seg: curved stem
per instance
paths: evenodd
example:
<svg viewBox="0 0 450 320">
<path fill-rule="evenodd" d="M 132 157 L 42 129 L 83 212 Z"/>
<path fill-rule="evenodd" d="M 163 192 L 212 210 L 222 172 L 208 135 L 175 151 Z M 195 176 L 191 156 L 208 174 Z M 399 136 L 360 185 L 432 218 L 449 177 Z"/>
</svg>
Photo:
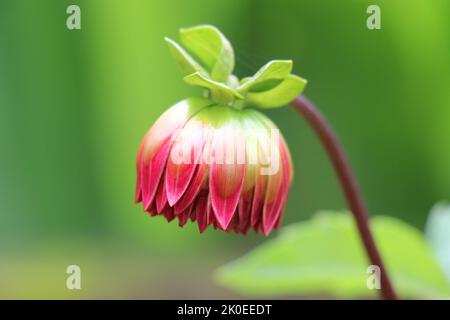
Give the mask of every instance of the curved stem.
<svg viewBox="0 0 450 320">
<path fill-rule="evenodd" d="M 360 235 L 368 256 L 372 264 L 380 267 L 381 285 L 381 294 L 383 299 L 397 299 L 396 295 L 380 255 L 369 227 L 367 210 L 348 161 L 342 148 L 333 130 L 326 120 L 310 101 L 303 96 L 299 96 L 293 101 L 290 104 L 294 109 L 303 115 L 318 135 L 323 145 L 326 150 L 338 177 L 348 205 L 355 219 Z"/>
</svg>

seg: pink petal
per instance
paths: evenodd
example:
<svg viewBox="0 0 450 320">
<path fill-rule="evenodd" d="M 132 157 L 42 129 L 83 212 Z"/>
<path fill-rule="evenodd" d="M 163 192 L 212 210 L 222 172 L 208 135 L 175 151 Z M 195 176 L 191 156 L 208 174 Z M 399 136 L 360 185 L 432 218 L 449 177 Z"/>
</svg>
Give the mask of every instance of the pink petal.
<svg viewBox="0 0 450 320">
<path fill-rule="evenodd" d="M 260 221 L 253 227 L 254 229 L 256 234 L 258 234 L 260 232 L 261 228 L 262 221 Z"/>
<path fill-rule="evenodd" d="M 143 149 L 143 143 L 141 143 L 141 145 L 139 149 L 137 160 L 137 177 L 136 186 L 135 199 L 135 203 L 138 203 L 142 201 L 142 191 L 141 187 L 142 173 L 143 161 L 142 157 Z"/>
<path fill-rule="evenodd" d="M 180 199 L 176 202 L 175 207 L 175 215 L 185 210 L 195 199 L 199 193 L 203 185 L 207 182 L 208 172 L 209 168 L 207 163 L 203 159 L 202 155 L 196 159 L 200 162 L 197 166 L 196 164 L 196 169 L 188 187 Z M 210 147 L 212 136 L 213 135 L 205 131 L 203 138 L 204 138 L 203 146 L 202 151 L 208 154 L 210 151 Z"/>
<path fill-rule="evenodd" d="M 284 179 L 288 186 L 285 191 L 285 195 L 283 200 L 281 201 L 283 202 L 281 210 L 277 220 L 274 227 L 275 229 L 279 229 L 286 207 L 288 198 L 290 185 L 292 181 L 293 177 L 292 159 L 291 158 L 289 151 L 285 142 L 283 138 L 282 141 L 281 148 L 281 154 L 284 168 L 288 170 L 285 170 L 285 175 Z"/>
<path fill-rule="evenodd" d="M 179 102 L 162 114 L 161 116 L 150 129 L 144 138 L 143 151 L 143 164 L 144 168 L 141 180 L 141 191 L 145 209 L 151 206 L 164 168 L 174 139 L 182 128 L 190 118 L 204 108 L 212 103 L 207 99 L 201 98 L 190 98 Z"/>
<path fill-rule="evenodd" d="M 250 227 L 255 227 L 262 219 L 262 213 L 264 198 L 267 186 L 267 176 L 262 174 L 258 171 L 256 178 L 255 191 L 254 189 L 252 204 L 250 222 Z"/>
<path fill-rule="evenodd" d="M 195 164 L 177 165 L 168 164 L 166 177 L 165 181 L 167 193 L 167 198 L 170 206 L 174 206 L 181 197 L 185 191 L 188 186 L 191 179 L 194 173 L 196 166 Z M 179 212 L 177 209 L 177 214 Z"/>
<path fill-rule="evenodd" d="M 179 222 L 179 226 L 182 227 L 186 224 L 190 216 L 191 212 L 193 209 L 193 205 L 190 205 L 187 210 L 178 215 Z"/>
<path fill-rule="evenodd" d="M 141 185 L 141 194 L 144 209 L 145 211 L 145 207 L 144 203 L 148 196 L 149 174 L 149 164 L 145 164 L 143 161 L 141 169 L 141 177 L 140 181 Z"/>
<path fill-rule="evenodd" d="M 242 133 L 239 126 L 235 122 L 231 122 L 215 131 L 211 148 L 212 164 L 210 165 L 209 186 L 211 196 L 212 204 L 217 222 L 221 229 L 227 229 L 236 210 L 243 187 L 246 170 L 245 159 L 245 147 L 242 142 Z M 244 155 L 244 161 L 240 161 L 239 155 Z"/>
<path fill-rule="evenodd" d="M 169 153 L 171 145 L 171 140 L 170 138 L 162 144 L 161 148 L 151 160 L 148 166 L 144 166 L 144 174 L 146 174 L 145 170 L 147 167 L 148 177 L 148 182 L 145 189 L 144 183 L 143 193 L 144 207 L 146 209 L 150 206 L 154 199 L 160 179 L 164 170 Z"/>
<path fill-rule="evenodd" d="M 150 206 L 146 209 L 144 210 L 149 213 L 150 216 L 156 216 L 158 214 L 156 209 L 155 202 L 152 202 Z"/>
<path fill-rule="evenodd" d="M 168 222 L 171 222 L 175 217 L 173 208 L 172 208 L 168 206 L 166 206 L 166 208 L 164 212 L 164 216 Z"/>
<path fill-rule="evenodd" d="M 164 179 L 161 179 L 160 183 L 159 184 L 156 196 L 156 208 L 158 212 L 158 213 L 162 213 L 168 206 L 168 204 L 165 187 Z"/>
<path fill-rule="evenodd" d="M 208 196 L 199 196 L 196 201 L 197 222 L 200 233 L 203 233 L 209 225 L 210 221 L 208 213 L 209 204 L 208 203 Z"/>
<path fill-rule="evenodd" d="M 284 192 L 283 187 L 280 182 L 274 181 L 269 180 L 269 188 L 271 183 L 276 184 L 278 190 L 281 190 L 276 194 L 275 199 L 270 200 L 265 200 L 263 208 L 263 220 L 262 226 L 264 234 L 268 235 L 274 226 L 277 220 L 281 210 L 283 202 L 284 196 Z M 267 195 L 266 198 L 267 199 Z"/>
<path fill-rule="evenodd" d="M 190 216 L 189 218 L 191 222 L 195 222 L 196 220 L 196 213 L 195 206 L 193 206 L 193 209 L 191 211 Z"/>
<path fill-rule="evenodd" d="M 239 232 L 237 229 L 239 225 L 239 215 L 236 211 L 233 215 L 232 219 L 227 228 L 227 229 L 224 231 L 229 232 L 234 230 L 236 233 L 240 233 Z"/>
<path fill-rule="evenodd" d="M 222 229 L 226 229 L 230 223 L 237 206 L 243 185 L 245 172 L 245 165 L 213 164 L 211 165 L 210 180 L 210 188 L 212 204 L 217 222 Z"/>
<path fill-rule="evenodd" d="M 279 215 L 275 224 L 274 229 L 278 229 L 280 228 L 283 215 L 283 213 L 285 210 L 286 209 L 287 197 L 286 198 L 283 202 L 283 207 L 282 205 L 281 211 Z"/>
<path fill-rule="evenodd" d="M 203 183 L 207 176 L 207 165 L 197 165 L 195 172 L 189 185 L 184 193 L 180 199 L 176 202 L 174 207 L 175 209 L 175 213 L 178 214 L 186 209 L 194 200 L 202 187 Z"/>
<path fill-rule="evenodd" d="M 239 222 L 239 226 L 237 227 L 237 231 L 245 234 L 249 229 L 251 226 L 251 213 L 253 196 L 254 190 L 250 190 L 242 195 L 239 201 L 238 208 Z"/>
<path fill-rule="evenodd" d="M 285 205 L 290 182 L 290 168 L 285 147 L 280 141 L 280 164 L 279 171 L 275 174 L 269 176 L 263 210 L 263 222 L 262 226 L 264 234 L 268 235 L 278 221 L 279 217 L 282 213 L 283 206 Z"/>
<path fill-rule="evenodd" d="M 205 132 L 202 121 L 193 119 L 188 122 L 179 135 L 174 143 L 170 156 L 167 162 L 166 175 L 165 180 L 167 197 L 170 206 L 173 206 L 178 202 L 185 192 L 189 185 L 200 160 L 201 159 L 205 136 Z M 175 210 L 175 214 L 179 213 L 179 210 Z"/>
</svg>

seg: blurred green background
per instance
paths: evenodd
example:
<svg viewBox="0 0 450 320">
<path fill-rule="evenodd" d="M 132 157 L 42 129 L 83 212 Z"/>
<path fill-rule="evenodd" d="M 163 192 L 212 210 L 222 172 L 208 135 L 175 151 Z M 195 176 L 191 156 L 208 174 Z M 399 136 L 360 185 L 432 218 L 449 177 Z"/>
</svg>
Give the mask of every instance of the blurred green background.
<svg viewBox="0 0 450 320">
<path fill-rule="evenodd" d="M 185 84 L 162 38 L 167 35 L 176 39 L 178 28 L 204 23 L 214 24 L 224 32 L 235 48 L 238 77 L 250 75 L 271 58 L 290 58 L 295 61 L 294 72 L 309 80 L 305 93 L 318 105 L 336 129 L 347 151 L 372 213 L 395 216 L 422 229 L 429 209 L 436 201 L 450 198 L 450 2 L 446 0 L 346 1 L 280 0 L 163 1 L 77 0 L 2 0 L 0 7 L 0 298 L 229 298 L 238 296 L 214 284 L 210 275 L 220 265 L 239 256 L 265 239 L 260 235 L 240 236 L 211 231 L 199 236 L 196 225 L 188 225 L 183 229 L 160 218 L 150 218 L 133 202 L 135 178 L 135 156 L 142 136 L 164 110 L 185 97 L 201 93 Z M 296 174 L 283 224 L 306 219 L 317 209 L 340 209 L 346 207 L 337 182 L 321 146 L 305 122 L 287 107 L 267 112 L 281 128 L 292 152 Z M 66 266 L 78 264 L 82 271 L 82 290 L 66 290 Z M 382 30 L 368 30 L 366 7 L 377 3 L 382 9 Z M 82 30 L 68 30 L 66 9 L 71 3 L 81 6 Z"/>
</svg>

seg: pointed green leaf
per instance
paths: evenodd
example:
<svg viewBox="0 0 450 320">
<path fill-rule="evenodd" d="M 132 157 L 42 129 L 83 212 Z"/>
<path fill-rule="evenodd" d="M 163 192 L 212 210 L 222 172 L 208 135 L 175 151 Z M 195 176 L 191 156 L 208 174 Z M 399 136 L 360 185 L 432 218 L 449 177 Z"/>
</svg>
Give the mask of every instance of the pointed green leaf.
<svg viewBox="0 0 450 320">
<path fill-rule="evenodd" d="M 187 75 L 191 74 L 195 72 L 199 72 L 205 75 L 208 74 L 203 67 L 194 60 L 180 45 L 170 38 L 166 37 L 165 40 L 169 46 L 171 52 L 173 56 L 179 65 L 183 73 Z"/>
<path fill-rule="evenodd" d="M 450 282 L 450 204 L 446 203 L 437 203 L 432 209 L 429 216 L 426 227 L 426 232 L 427 238 L 430 243 L 441 266 L 446 275 L 449 282 Z"/>
<path fill-rule="evenodd" d="M 199 86 L 210 90 L 212 96 L 215 101 L 227 104 L 234 101 L 236 98 L 241 99 L 244 97 L 235 90 L 220 82 L 217 82 L 203 76 L 197 72 L 195 73 L 184 77 L 185 82 L 189 84 Z"/>
<path fill-rule="evenodd" d="M 367 286 L 367 282 L 372 273 L 367 272 L 369 264 L 354 222 L 350 213 L 321 212 L 308 221 L 295 224 L 284 228 L 277 237 L 268 240 L 248 254 L 218 270 L 216 279 L 224 286 L 244 294 L 255 296 L 281 296 L 322 295 L 343 298 L 375 297 L 380 293 L 376 290 L 370 290 Z M 375 238 L 397 291 L 402 298 L 450 298 L 450 287 L 432 254 L 428 245 L 420 231 L 395 218 L 380 216 L 371 219 L 371 225 Z"/>
<path fill-rule="evenodd" d="M 271 89 L 278 84 L 289 75 L 292 70 L 292 60 L 274 60 L 269 62 L 260 69 L 255 75 L 251 77 L 242 84 L 238 89 L 239 92 L 256 91 L 263 91 Z M 267 83 L 268 81 L 273 83 L 274 85 L 264 88 L 266 89 L 261 90 L 261 84 Z M 260 89 L 257 89 L 259 85 Z"/>
<path fill-rule="evenodd" d="M 183 46 L 190 54 L 198 59 L 210 74 L 213 81 L 226 82 L 233 70 L 234 66 L 234 53 L 231 44 L 223 34 L 216 28 L 210 25 L 201 25 L 190 28 L 180 29 L 180 41 Z"/>
<path fill-rule="evenodd" d="M 286 77 L 283 81 L 271 89 L 266 91 L 258 92 L 249 92 L 245 95 L 247 103 L 263 108 L 273 108 L 280 107 L 287 104 L 293 100 L 297 96 L 302 92 L 307 82 L 306 80 L 299 77 L 291 74 Z"/>
</svg>

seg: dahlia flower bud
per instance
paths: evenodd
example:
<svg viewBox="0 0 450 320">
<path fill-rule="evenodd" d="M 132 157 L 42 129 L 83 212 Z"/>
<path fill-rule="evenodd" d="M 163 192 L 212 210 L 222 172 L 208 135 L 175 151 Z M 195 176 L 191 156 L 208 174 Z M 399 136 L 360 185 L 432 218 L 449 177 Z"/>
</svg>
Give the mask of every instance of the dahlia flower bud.
<svg viewBox="0 0 450 320">
<path fill-rule="evenodd" d="M 166 39 L 175 58 L 184 72 L 186 83 L 206 88 L 206 97 L 193 97 L 181 101 L 164 112 L 143 138 L 137 157 L 137 169 L 136 202 L 142 202 L 144 210 L 153 216 L 162 215 L 169 221 L 177 218 L 181 227 L 189 220 L 196 221 L 201 233 L 211 224 L 214 228 L 246 234 L 250 228 L 268 235 L 272 229 L 279 227 L 285 208 L 293 173 L 290 155 L 285 141 L 274 123 L 253 107 L 272 108 L 287 104 L 302 91 L 306 83 L 304 79 L 291 74 L 292 61 L 286 60 L 271 61 L 259 70 L 254 76 L 238 80 L 232 73 L 234 65 L 234 52 L 228 40 L 213 26 L 204 25 L 180 30 L 181 45 L 170 39 Z"/>
</svg>

